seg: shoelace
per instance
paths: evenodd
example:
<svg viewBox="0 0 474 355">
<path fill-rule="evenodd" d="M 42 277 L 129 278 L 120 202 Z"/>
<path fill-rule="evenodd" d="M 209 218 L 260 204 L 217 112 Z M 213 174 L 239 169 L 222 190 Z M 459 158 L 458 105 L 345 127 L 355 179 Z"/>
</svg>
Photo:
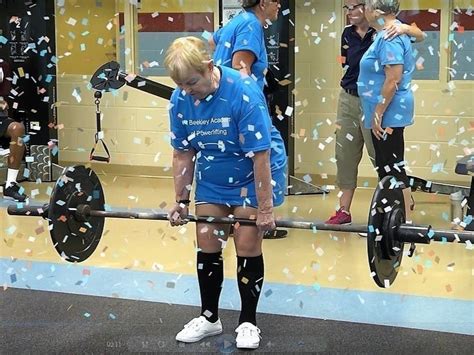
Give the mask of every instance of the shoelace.
<svg viewBox="0 0 474 355">
<path fill-rule="evenodd" d="M 202 324 L 202 319 L 200 318 L 195 318 L 185 325 L 184 328 L 196 329 L 199 328 L 200 324 Z"/>
<path fill-rule="evenodd" d="M 260 338 L 261 338 L 260 333 L 260 329 L 257 327 L 244 326 L 237 330 L 242 332 L 242 336 L 246 337 L 251 336 L 249 337 L 253 337 L 254 333 Z"/>
</svg>

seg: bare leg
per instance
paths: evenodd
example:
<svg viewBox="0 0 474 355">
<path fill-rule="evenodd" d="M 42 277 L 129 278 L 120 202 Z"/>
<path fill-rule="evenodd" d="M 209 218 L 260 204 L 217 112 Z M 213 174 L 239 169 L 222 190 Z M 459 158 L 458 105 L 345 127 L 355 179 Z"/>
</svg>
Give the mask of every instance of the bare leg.
<svg viewBox="0 0 474 355">
<path fill-rule="evenodd" d="M 19 170 L 24 153 L 25 149 L 22 138 L 25 133 L 25 126 L 21 123 L 16 122 L 12 123 L 8 126 L 6 137 L 10 137 L 10 154 L 8 160 L 8 168 L 11 169 Z"/>
<path fill-rule="evenodd" d="M 350 209 L 353 198 L 355 191 L 355 189 L 341 189 L 342 194 L 339 200 L 340 206 L 344 211 L 349 212 L 350 212 Z"/>
</svg>

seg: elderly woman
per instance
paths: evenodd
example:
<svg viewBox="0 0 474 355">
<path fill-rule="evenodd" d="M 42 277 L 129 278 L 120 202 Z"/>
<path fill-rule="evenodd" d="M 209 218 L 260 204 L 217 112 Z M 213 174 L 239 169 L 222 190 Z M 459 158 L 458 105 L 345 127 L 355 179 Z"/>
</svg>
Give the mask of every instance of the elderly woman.
<svg viewBox="0 0 474 355">
<path fill-rule="evenodd" d="M 336 117 L 336 138 L 335 153 L 337 170 L 336 181 L 340 190 L 338 210 L 325 223 L 330 224 L 352 224 L 351 207 L 352 201 L 355 195 L 357 185 L 358 167 L 362 157 L 364 144 L 371 162 L 375 166 L 375 152 L 373 147 L 371 130 L 364 127 L 362 119 L 363 114 L 357 90 L 360 62 L 363 55 L 370 47 L 375 36 L 375 29 L 371 27 L 365 16 L 365 0 L 345 0 L 344 5 L 350 25 L 346 26 L 341 36 L 341 57 L 344 58 L 342 65 L 345 70 L 340 83 L 341 89 L 339 96 Z M 424 41 L 424 33 L 415 25 L 394 23 L 386 29 L 386 39 L 390 40 L 399 35 L 406 34 L 418 41 Z"/>
<path fill-rule="evenodd" d="M 286 184 L 286 154 L 281 136 L 271 122 L 262 91 L 249 76 L 242 77 L 239 72 L 230 68 L 214 66 L 203 41 L 194 37 L 186 37 L 175 40 L 167 51 L 165 63 L 171 77 L 178 86 L 170 100 L 171 143 L 173 147 L 173 171 L 176 199 L 176 205 L 170 210 L 169 219 L 172 225 L 182 225 L 188 213 L 191 186 L 195 175 L 195 196 L 196 214 L 205 216 L 226 217 L 232 215 L 238 218 L 256 218 L 256 225 L 235 226 L 234 241 L 237 256 L 237 280 L 242 306 L 236 340 L 237 347 L 256 349 L 260 344 L 260 331 L 256 324 L 256 309 L 264 278 L 264 263 L 262 253 L 262 234 L 276 227 L 272 208 L 283 203 Z M 228 237 L 229 226 L 209 223 L 198 223 L 196 227 L 197 248 L 197 271 L 202 305 L 200 316 L 192 320 L 177 334 L 176 339 L 183 342 L 197 342 L 205 337 L 222 333 L 222 325 L 218 316 L 218 303 L 223 280 L 223 267 L 222 250 Z"/>
<path fill-rule="evenodd" d="M 380 179 L 387 175 L 392 175 L 405 186 L 403 191 L 405 206 L 409 206 L 411 202 L 411 190 L 405 169 L 404 148 L 404 128 L 413 124 L 414 108 L 414 100 L 411 88 L 411 80 L 415 65 L 410 38 L 406 35 L 401 35 L 391 40 L 386 40 L 386 29 L 399 22 L 396 18 L 399 8 L 399 0 L 366 0 L 365 15 L 371 26 L 376 29 L 377 33 L 374 41 L 362 58 L 360 64 L 360 71 L 358 81 L 358 93 L 361 99 L 364 116 L 365 127 L 372 129 L 372 139 L 375 151 L 375 165 Z M 411 221 L 411 209 L 406 208 L 406 220 Z"/>
</svg>

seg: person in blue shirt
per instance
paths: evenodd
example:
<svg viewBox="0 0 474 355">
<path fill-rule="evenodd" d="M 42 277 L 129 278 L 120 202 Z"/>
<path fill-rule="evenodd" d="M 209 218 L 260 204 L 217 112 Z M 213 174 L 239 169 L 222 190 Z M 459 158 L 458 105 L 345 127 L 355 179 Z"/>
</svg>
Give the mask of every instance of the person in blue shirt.
<svg viewBox="0 0 474 355">
<path fill-rule="evenodd" d="M 361 58 L 371 45 L 375 36 L 376 30 L 370 25 L 365 16 L 365 0 L 345 0 L 344 5 L 350 24 L 344 28 L 341 38 L 341 64 L 345 71 L 340 83 L 341 89 L 339 96 L 336 118 L 336 139 L 335 154 L 337 169 L 336 181 L 339 188 L 339 206 L 335 213 L 324 223 L 331 224 L 350 224 L 352 220 L 350 209 L 357 185 L 358 167 L 362 157 L 363 149 L 365 144 L 371 163 L 375 166 L 375 154 L 370 129 L 364 128 L 362 121 L 363 115 L 357 89 L 357 82 L 359 74 L 359 66 Z M 384 32 L 388 41 L 402 34 L 408 35 L 418 42 L 424 40 L 424 33 L 415 25 L 411 25 L 394 22 Z"/>
<path fill-rule="evenodd" d="M 404 128 L 413 124 L 414 108 L 414 99 L 411 87 L 412 74 L 415 68 L 415 62 L 410 38 L 406 35 L 399 36 L 390 41 L 385 39 L 386 33 L 385 29 L 397 22 L 396 15 L 399 10 L 399 0 L 366 0 L 366 16 L 371 26 L 377 30 L 377 34 L 372 44 L 362 58 L 360 64 L 360 71 L 358 79 L 358 93 L 361 100 L 364 117 L 364 127 L 372 130 L 372 139 L 375 151 L 375 160 L 377 172 L 380 179 L 387 175 L 391 175 L 406 186 L 403 190 L 405 206 L 409 206 L 411 201 L 411 191 L 405 169 L 404 150 Z M 411 221 L 411 210 L 406 208 L 406 220 Z"/>
<path fill-rule="evenodd" d="M 264 265 L 262 253 L 262 239 L 264 232 L 275 229 L 274 207 L 283 204 L 286 186 L 286 154 L 281 136 L 272 124 L 262 91 L 251 77 L 242 75 L 236 70 L 223 66 L 215 66 L 203 41 L 194 37 L 184 37 L 174 41 L 168 49 L 164 63 L 177 86 L 170 100 L 170 132 L 173 151 L 173 170 L 176 204 L 169 212 L 170 223 L 174 226 L 185 224 L 193 181 L 195 185 L 195 210 L 198 215 L 221 217 L 256 218 L 255 226 L 235 226 L 234 240 L 237 256 L 237 277 L 242 306 L 236 340 L 238 348 L 258 348 L 260 340 L 260 331 L 256 324 L 256 310 L 264 279 Z M 218 316 L 218 302 L 223 280 L 222 249 L 225 245 L 230 226 L 199 222 L 196 227 L 197 248 L 197 270 L 201 299 L 201 315 L 193 319 L 177 334 L 176 339 L 183 342 L 194 342 L 222 332 L 222 325 Z"/>
<path fill-rule="evenodd" d="M 281 5 L 279 0 L 242 0 L 243 12 L 236 16 L 228 23 L 213 34 L 209 41 L 211 46 L 214 50 L 213 57 L 215 65 L 230 67 L 241 71 L 243 75 L 250 75 L 258 84 L 263 91 L 265 80 L 264 80 L 268 65 L 268 61 L 263 28 L 277 20 L 279 11 Z"/>
</svg>

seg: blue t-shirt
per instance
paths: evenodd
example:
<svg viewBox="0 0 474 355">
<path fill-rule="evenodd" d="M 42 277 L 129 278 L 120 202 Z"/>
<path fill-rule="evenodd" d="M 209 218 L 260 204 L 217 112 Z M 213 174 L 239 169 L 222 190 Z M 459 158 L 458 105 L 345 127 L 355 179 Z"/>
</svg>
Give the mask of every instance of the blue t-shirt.
<svg viewBox="0 0 474 355">
<path fill-rule="evenodd" d="M 268 66 L 268 60 L 264 37 L 264 33 L 262 25 L 260 21 L 252 11 L 244 11 L 232 19 L 231 21 L 214 33 L 213 38 L 216 45 L 213 57 L 215 65 L 232 67 L 232 58 L 234 53 L 238 51 L 249 51 L 253 53 L 255 57 L 255 61 L 251 68 L 251 75 L 263 91 L 265 72 Z"/>
<path fill-rule="evenodd" d="M 192 147 L 197 153 L 195 177 L 196 185 L 195 197 L 197 201 L 202 201 L 221 204 L 258 206 L 255 189 L 253 162 L 252 157 L 255 152 L 271 149 L 270 157 L 275 207 L 283 202 L 287 158 L 283 141 L 279 133 L 272 124 L 262 91 L 250 77 L 242 78 L 238 71 L 225 67 L 219 67 L 221 74 L 220 86 L 211 96 L 198 102 L 190 95 L 179 89 L 173 92 L 170 102 L 171 145 L 178 150 L 186 150 Z"/>
<path fill-rule="evenodd" d="M 374 116 L 376 105 L 383 100 L 381 93 L 386 76 L 385 75 L 384 66 L 388 65 L 403 64 L 403 69 L 402 78 L 392 100 L 384 113 L 382 120 L 382 127 L 404 127 L 413 124 L 414 108 L 414 99 L 411 87 L 412 74 L 415 68 L 415 64 L 410 37 L 406 35 L 402 35 L 390 40 L 384 39 L 385 31 L 380 31 L 376 36 L 374 41 L 362 58 L 360 64 L 360 71 L 358 81 L 358 92 L 361 102 L 364 114 L 364 126 L 371 129 L 372 119 Z"/>
</svg>

